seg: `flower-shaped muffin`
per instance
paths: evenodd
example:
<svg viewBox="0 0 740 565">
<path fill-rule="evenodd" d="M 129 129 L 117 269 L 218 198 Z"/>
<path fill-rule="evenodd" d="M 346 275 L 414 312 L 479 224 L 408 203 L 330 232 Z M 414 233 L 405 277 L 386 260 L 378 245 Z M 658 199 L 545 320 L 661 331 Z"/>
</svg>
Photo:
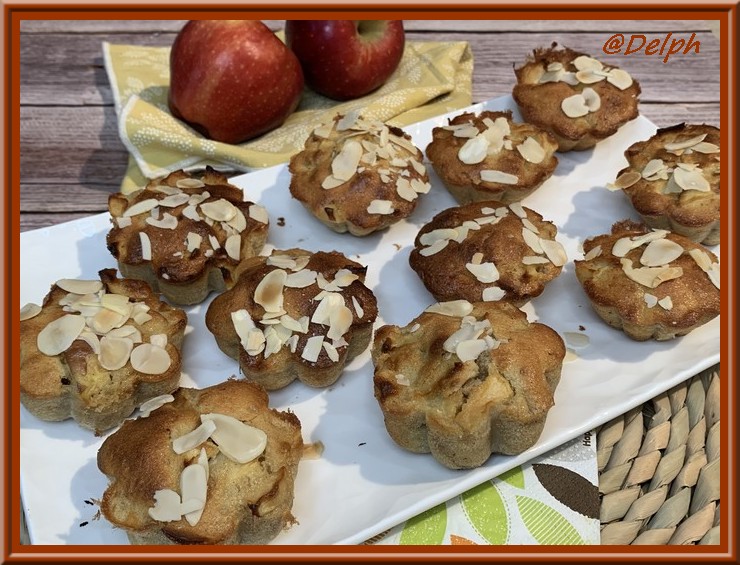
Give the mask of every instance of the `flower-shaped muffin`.
<svg viewBox="0 0 740 565">
<path fill-rule="evenodd" d="M 717 245 L 720 239 L 720 132 L 718 128 L 708 125 L 694 125 L 681 124 L 660 130 L 650 139 L 635 143 L 627 149 L 625 153 L 629 166 L 621 171 L 612 187 L 624 191 L 643 220 L 649 227 L 669 230 L 687 237 L 693 241 L 707 245 Z"/>
<path fill-rule="evenodd" d="M 410 265 L 419 276 L 426 287 L 438 301 L 464 299 L 471 302 L 503 300 L 520 306 L 528 300 L 541 294 L 548 283 L 559 275 L 567 259 L 563 246 L 554 239 L 558 231 L 553 223 L 544 220 L 540 214 L 517 203 L 507 206 L 495 201 L 473 203 L 448 209 L 438 214 L 419 231 L 409 258 Z"/>
<path fill-rule="evenodd" d="M 471 303 L 460 300 L 434 304 L 405 327 L 384 326 L 376 332 L 372 353 L 375 366 L 374 391 L 384 416 L 386 428 L 392 439 L 404 449 L 417 453 L 430 453 L 442 464 L 452 469 L 478 467 L 487 461 L 492 453 L 518 454 L 532 446 L 541 435 L 547 413 L 554 403 L 553 395 L 559 380 L 566 347 L 559 335 L 544 324 L 528 322 L 524 313 L 509 303 Z"/>
<path fill-rule="evenodd" d="M 267 239 L 268 217 L 265 208 L 246 200 L 246 195 L 238 188 L 230 184 L 225 176 L 209 168 L 199 179 L 180 170 L 163 179 L 152 181 L 145 188 L 128 195 L 114 194 L 108 197 L 113 226 L 107 237 L 108 248 L 116 259 L 123 276 L 147 281 L 153 288 L 175 304 L 189 305 L 202 302 L 211 291 L 221 292 L 235 283 L 234 271 L 242 261 L 259 253 Z"/>
<path fill-rule="evenodd" d="M 557 141 L 560 151 L 583 150 L 612 135 L 624 124 L 638 116 L 638 97 L 641 91 L 639 84 L 625 71 L 616 67 L 609 67 L 588 55 L 566 48 L 558 50 L 555 43 L 550 49 L 536 49 L 523 65 L 515 70 L 517 82 L 513 90 L 513 97 L 518 105 L 524 120 L 552 133 Z"/>
<path fill-rule="evenodd" d="M 597 314 L 611 326 L 622 330 L 631 338 L 637 340 L 666 340 L 681 336 L 710 321 L 720 314 L 720 269 L 717 257 L 707 249 L 685 237 L 662 230 L 652 230 L 630 221 L 624 221 L 613 225 L 612 233 L 591 238 L 584 242 L 584 259 L 575 262 L 577 277 Z"/>
<path fill-rule="evenodd" d="M 354 111 L 316 128 L 306 141 L 304 149 L 290 159 L 289 168 L 291 174 L 290 193 L 309 211 L 332 230 L 341 233 L 349 231 L 354 236 L 364 236 L 387 227 L 410 215 L 416 207 L 418 195 L 427 193 L 431 188 L 421 152 L 412 142 L 410 136 L 398 128 L 390 127 L 379 121 L 364 119 Z"/>
<path fill-rule="evenodd" d="M 129 420 L 103 442 L 97 457 L 98 467 L 111 481 L 100 502 L 101 513 L 113 525 L 124 530 L 132 544 L 265 544 L 296 521 L 291 513 L 294 496 L 294 484 L 303 450 L 300 422 L 294 414 L 268 408 L 268 394 L 256 384 L 234 379 L 203 389 L 180 388 L 174 395 L 161 398 L 138 419 Z"/>
<path fill-rule="evenodd" d="M 29 304 L 21 309 L 20 338 L 20 395 L 22 404 L 35 416 L 45 421 L 60 421 L 71 417 L 83 427 L 101 432 L 119 424 L 143 402 L 177 388 L 181 372 L 180 350 L 187 321 L 186 313 L 159 300 L 144 281 L 117 278 L 114 269 L 106 269 L 99 272 L 100 280 L 63 279 L 54 284 L 41 305 Z"/>
<path fill-rule="evenodd" d="M 377 303 L 372 291 L 364 285 L 366 268 L 337 252 L 309 252 L 298 248 L 284 251 L 274 251 L 270 257 L 256 257 L 247 261 L 240 271 L 237 285 L 213 299 L 206 314 L 206 324 L 223 352 L 237 360 L 244 375 L 271 390 L 283 388 L 296 379 L 312 387 L 325 387 L 334 383 L 340 376 L 346 364 L 366 349 L 371 339 L 373 324 L 377 315 Z"/>
<path fill-rule="evenodd" d="M 465 113 L 450 119 L 448 125 L 434 128 L 432 142 L 426 147 L 426 153 L 436 172 L 454 198 L 461 204 L 478 201 L 497 200 L 507 204 L 521 200 L 530 194 L 552 175 L 558 163 L 554 153 L 557 149 L 557 143 L 551 135 L 538 127 L 525 123 L 513 122 L 510 111 L 499 112 L 485 111 L 479 114 Z"/>
</svg>

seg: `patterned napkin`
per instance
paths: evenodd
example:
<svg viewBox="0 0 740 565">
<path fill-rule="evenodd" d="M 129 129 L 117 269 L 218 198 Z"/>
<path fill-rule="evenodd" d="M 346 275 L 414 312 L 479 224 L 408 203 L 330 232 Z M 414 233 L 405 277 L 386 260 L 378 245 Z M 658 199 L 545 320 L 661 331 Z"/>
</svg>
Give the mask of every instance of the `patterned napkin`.
<svg viewBox="0 0 740 565">
<path fill-rule="evenodd" d="M 393 545 L 579 545 L 600 543 L 598 477 L 595 434 L 587 433 L 523 466 L 515 468 L 499 477 L 484 483 L 397 526 L 365 543 Z"/>
<path fill-rule="evenodd" d="M 231 145 L 207 139 L 171 115 L 166 104 L 169 81 L 169 48 L 103 44 L 105 66 L 113 92 L 121 139 L 130 154 L 128 170 L 120 191 L 128 193 L 144 185 L 147 178 L 156 178 L 178 169 L 199 168 L 209 164 L 220 170 L 248 171 L 285 162 L 302 147 L 311 130 L 336 114 L 359 108 L 367 118 L 379 119 L 400 127 L 471 105 L 473 58 L 468 42 L 419 42 L 407 41 L 404 54 L 398 69 L 380 89 L 362 98 L 342 103 L 334 101 L 305 89 L 299 107 L 280 128 L 239 145 Z"/>
</svg>

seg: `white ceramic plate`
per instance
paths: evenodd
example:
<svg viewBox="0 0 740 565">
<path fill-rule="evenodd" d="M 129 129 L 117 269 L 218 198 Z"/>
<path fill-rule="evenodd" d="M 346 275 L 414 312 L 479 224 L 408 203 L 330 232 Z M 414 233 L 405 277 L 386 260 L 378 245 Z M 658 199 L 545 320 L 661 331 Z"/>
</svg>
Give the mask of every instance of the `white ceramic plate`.
<svg viewBox="0 0 740 565">
<path fill-rule="evenodd" d="M 310 389 L 297 382 L 271 395 L 272 406 L 295 411 L 302 423 L 305 442 L 322 441 L 326 447 L 321 459 L 300 462 L 293 512 L 299 523 L 273 540 L 277 544 L 357 544 L 392 526 L 547 451 L 657 395 L 719 361 L 719 318 L 682 338 L 665 343 L 635 342 L 605 325 L 592 311 L 569 263 L 542 295 L 523 308 L 531 316 L 563 333 L 584 327 L 591 344 L 577 352 L 580 358 L 563 366 L 562 378 L 542 436 L 534 447 L 517 457 L 493 456 L 483 467 L 469 471 L 450 471 L 429 456 L 404 452 L 389 439 L 373 391 L 369 351 L 355 359 L 338 382 L 327 390 Z M 456 204 L 431 171 L 433 189 L 422 199 L 411 218 L 380 234 L 362 238 L 331 233 L 288 194 L 289 174 L 284 165 L 236 177 L 233 181 L 269 210 L 272 222 L 268 242 L 279 248 L 298 246 L 311 250 L 338 250 L 368 266 L 367 282 L 377 296 L 382 323 L 406 324 L 434 301 L 408 265 L 408 257 L 416 231 L 436 213 Z M 21 489 L 31 540 L 38 544 L 126 544 L 128 538 L 104 519 L 92 520 L 97 510 L 90 499 L 100 498 L 108 482 L 96 467 L 96 453 L 103 439 L 79 428 L 73 421 L 46 424 L 22 409 L 20 437 Z M 580 245 L 585 238 L 607 232 L 614 220 L 637 218 L 624 195 L 603 188 L 626 163 L 622 153 L 632 142 L 649 138 L 657 128 L 641 116 L 590 151 L 562 154 L 555 175 L 523 203 L 555 223 L 570 259 L 581 258 Z M 109 220 L 106 214 L 21 234 L 21 304 L 41 301 L 55 280 L 74 277 L 94 278 L 100 269 L 116 265 L 104 245 Z M 187 309 L 189 324 L 184 345 L 183 386 L 206 387 L 239 373 L 237 363 L 220 352 L 203 322 L 207 303 Z M 430 139 L 432 126 L 446 124 L 445 115 L 407 128 L 422 149 Z M 471 109 L 513 109 L 516 120 L 520 119 L 510 96 L 475 105 Z M 279 216 L 285 219 L 285 226 L 277 226 Z"/>
</svg>

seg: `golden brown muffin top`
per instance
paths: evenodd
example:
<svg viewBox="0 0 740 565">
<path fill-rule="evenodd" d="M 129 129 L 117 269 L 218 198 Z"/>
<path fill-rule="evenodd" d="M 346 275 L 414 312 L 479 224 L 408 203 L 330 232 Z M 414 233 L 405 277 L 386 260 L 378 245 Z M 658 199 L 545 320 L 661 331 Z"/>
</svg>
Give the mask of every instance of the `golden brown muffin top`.
<svg viewBox="0 0 740 565">
<path fill-rule="evenodd" d="M 549 48 L 535 49 L 522 66 L 514 69 L 518 81 L 513 90 L 513 97 L 529 121 L 570 140 L 577 140 L 588 135 L 602 139 L 614 134 L 620 126 L 638 115 L 638 97 L 641 91 L 639 83 L 625 71 L 615 66 L 608 66 L 584 53 L 565 48 L 558 49 L 555 44 Z"/>
<path fill-rule="evenodd" d="M 702 226 L 720 219 L 720 130 L 712 125 L 696 125 L 680 124 L 671 127 L 659 129 L 656 134 L 646 141 L 635 142 L 624 153 L 630 165 L 620 171 L 613 187 L 623 189 L 639 213 L 650 216 L 666 215 L 685 227 Z"/>
<path fill-rule="evenodd" d="M 131 265 L 138 265 L 149 262 L 156 277 L 171 283 L 186 283 L 198 278 L 210 269 L 223 267 L 230 270 L 252 254 L 252 239 L 264 241 L 268 227 L 268 216 L 264 207 L 246 200 L 246 194 L 230 183 L 224 175 L 209 168 L 199 179 L 183 171 L 174 172 L 162 179 L 152 181 L 144 188 L 129 195 L 114 194 L 109 197 L 109 205 L 113 226 L 107 237 L 108 248 L 118 261 Z"/>
<path fill-rule="evenodd" d="M 301 249 L 276 250 L 268 257 L 253 257 L 240 268 L 238 281 L 233 288 L 216 297 L 207 310 L 206 321 L 208 329 L 223 341 L 238 347 L 240 364 L 252 370 L 266 373 L 283 371 L 287 365 L 296 366 L 296 375 L 305 370 L 319 371 L 344 361 L 356 330 L 373 324 L 378 312 L 376 300 L 371 290 L 364 285 L 367 268 L 335 251 L 313 253 Z"/>
<path fill-rule="evenodd" d="M 103 442 L 97 457 L 98 468 L 111 480 L 101 502 L 101 512 L 114 526 L 139 532 L 160 529 L 174 543 L 203 544 L 218 544 L 243 534 L 242 543 L 263 543 L 267 541 L 250 539 L 249 525 L 243 532 L 243 524 L 254 524 L 277 516 L 292 523 L 293 484 L 303 449 L 300 420 L 293 414 L 268 408 L 268 394 L 259 385 L 242 380 L 231 379 L 220 384 L 202 389 L 181 388 L 150 413 L 126 422 Z M 204 494 L 204 506 L 190 499 Z"/>
<path fill-rule="evenodd" d="M 398 128 L 389 126 L 378 120 L 366 119 L 356 113 L 336 116 L 330 123 L 317 127 L 307 139 L 303 150 L 291 158 L 289 168 L 291 175 L 290 193 L 305 205 L 313 214 L 336 230 L 342 232 L 347 230 L 356 235 L 363 235 L 385 227 L 410 215 L 414 209 L 419 195 L 427 193 L 431 187 L 421 152 L 413 143 L 410 136 Z"/>
<path fill-rule="evenodd" d="M 427 156 L 434 163 L 435 169 L 445 182 L 454 186 L 473 186 L 494 191 L 503 189 L 512 190 L 528 188 L 540 184 L 552 174 L 559 162 L 554 153 L 557 149 L 557 142 L 550 134 L 534 125 L 514 122 L 510 111 L 484 111 L 479 114 L 464 113 L 450 119 L 447 126 L 435 127 L 432 132 L 433 139 L 426 149 Z"/>
<path fill-rule="evenodd" d="M 556 383 L 548 383 L 546 374 L 557 377 L 565 352 L 563 341 L 550 327 L 537 323 L 529 323 L 524 313 L 509 303 L 475 303 L 460 300 L 434 304 L 405 327 L 384 326 L 377 330 L 373 348 L 375 395 L 385 410 L 403 413 L 417 411 L 426 415 L 427 421 L 456 435 L 459 429 L 469 431 L 491 425 L 491 415 L 524 425 L 543 418 L 553 403 L 553 393 Z"/>
<path fill-rule="evenodd" d="M 615 223 L 611 233 L 590 238 L 584 242 L 584 259 L 575 262 L 577 276 L 590 300 L 597 305 L 614 309 L 622 319 L 630 323 L 645 326 L 662 326 L 677 329 L 686 328 L 709 321 L 720 313 L 719 264 L 717 257 L 709 250 L 685 237 L 662 230 L 652 230 L 630 221 Z"/>
<path fill-rule="evenodd" d="M 516 203 L 508 206 L 495 201 L 473 203 L 448 209 L 438 214 L 419 231 L 409 258 L 410 264 L 438 301 L 464 299 L 473 302 L 502 300 L 519 305 L 542 292 L 548 282 L 559 275 L 567 259 L 564 249 L 555 239 L 557 232 L 555 225 L 543 219 L 541 215 Z"/>
<path fill-rule="evenodd" d="M 160 301 L 145 282 L 131 279 L 118 279 L 114 268 L 99 271 L 100 280 L 63 279 L 54 284 L 40 307 L 31 303 L 21 310 L 20 337 L 20 386 L 23 393 L 38 399 L 59 397 L 66 391 L 71 392 L 70 403 L 75 402 L 98 412 L 104 412 L 139 395 L 141 386 L 179 376 L 181 364 L 179 349 L 187 319 L 183 311 Z"/>
</svg>

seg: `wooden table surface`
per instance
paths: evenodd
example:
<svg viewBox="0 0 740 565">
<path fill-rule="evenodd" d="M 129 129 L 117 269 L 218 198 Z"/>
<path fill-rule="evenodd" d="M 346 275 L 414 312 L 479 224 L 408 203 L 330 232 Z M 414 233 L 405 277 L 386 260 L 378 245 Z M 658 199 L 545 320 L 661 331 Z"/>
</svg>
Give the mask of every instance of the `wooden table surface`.
<svg viewBox="0 0 740 565">
<path fill-rule="evenodd" d="M 20 113 L 21 232 L 107 211 L 107 196 L 118 190 L 127 166 L 127 151 L 119 139 L 111 89 L 103 65 L 101 42 L 169 47 L 184 21 L 26 21 L 21 24 Z M 556 42 L 625 68 L 640 81 L 642 91 L 640 108 L 643 115 L 661 127 L 685 121 L 719 125 L 719 40 L 712 32 L 711 21 L 431 21 L 405 21 L 408 40 L 469 41 L 474 55 L 473 102 L 510 94 L 515 80 L 512 65 L 520 63 L 533 48 Z M 668 32 L 685 39 L 695 32 L 701 52 L 675 55 L 664 64 L 661 57 L 640 54 L 604 56 L 602 45 L 613 33 L 634 34 L 663 39 Z M 271 28 L 280 30 L 284 21 L 268 21 Z"/>
</svg>

